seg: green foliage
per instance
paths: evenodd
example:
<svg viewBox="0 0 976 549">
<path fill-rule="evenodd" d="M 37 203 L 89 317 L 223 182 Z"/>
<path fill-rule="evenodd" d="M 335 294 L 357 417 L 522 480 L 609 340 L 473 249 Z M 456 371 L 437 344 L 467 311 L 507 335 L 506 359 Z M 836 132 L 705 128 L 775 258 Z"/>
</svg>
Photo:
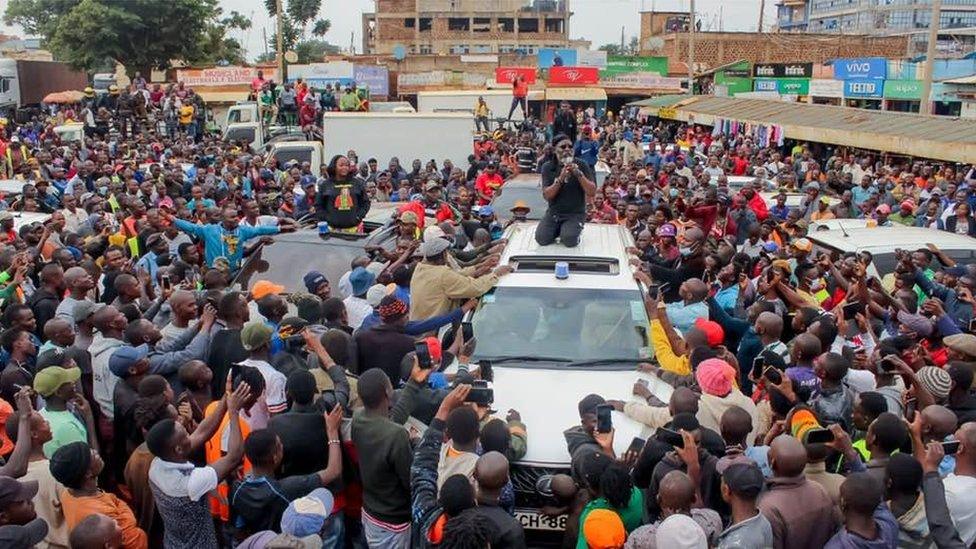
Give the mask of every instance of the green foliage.
<svg viewBox="0 0 976 549">
<path fill-rule="evenodd" d="M 243 62 L 243 49 L 237 41 L 226 36 L 226 29 L 245 29 L 251 25 L 247 18 L 234 11 L 225 19 L 216 0 L 60 0 L 9 0 L 4 15 L 4 23 L 20 25 L 27 33 L 42 35 L 45 46 L 59 59 L 81 69 L 91 70 L 109 59 L 123 63 L 131 73 L 138 70 L 145 72 L 154 67 L 167 67 L 172 60 L 180 60 L 193 64 L 214 63 L 220 61 Z"/>
</svg>

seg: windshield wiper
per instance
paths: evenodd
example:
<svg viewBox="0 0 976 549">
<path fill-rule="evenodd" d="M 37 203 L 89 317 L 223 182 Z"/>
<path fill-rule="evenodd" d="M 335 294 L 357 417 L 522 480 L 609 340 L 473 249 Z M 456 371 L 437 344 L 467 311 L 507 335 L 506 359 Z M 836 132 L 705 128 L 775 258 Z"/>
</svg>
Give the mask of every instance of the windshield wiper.
<svg viewBox="0 0 976 549">
<path fill-rule="evenodd" d="M 634 358 L 610 358 L 606 359 L 597 359 L 577 361 L 570 362 L 568 366 L 573 367 L 596 366 L 627 364 L 633 364 L 635 365 L 641 362 L 647 362 L 645 360 Z"/>
<path fill-rule="evenodd" d="M 572 361 L 570 359 L 559 357 L 549 357 L 534 355 L 526 355 L 522 356 L 515 356 L 477 357 L 477 360 L 487 360 L 495 364 L 510 362 L 560 362 L 567 363 Z"/>
</svg>

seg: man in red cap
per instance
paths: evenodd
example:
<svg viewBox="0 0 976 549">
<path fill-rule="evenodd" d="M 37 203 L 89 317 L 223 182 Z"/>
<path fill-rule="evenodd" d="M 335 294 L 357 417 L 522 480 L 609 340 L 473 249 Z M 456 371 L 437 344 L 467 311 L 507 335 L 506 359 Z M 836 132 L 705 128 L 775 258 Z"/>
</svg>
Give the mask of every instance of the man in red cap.
<svg viewBox="0 0 976 549">
<path fill-rule="evenodd" d="M 913 201 L 909 199 L 902 202 L 898 211 L 887 217 L 893 223 L 899 224 L 910 227 L 915 226 L 916 216 L 914 215 L 915 205 Z"/>
</svg>

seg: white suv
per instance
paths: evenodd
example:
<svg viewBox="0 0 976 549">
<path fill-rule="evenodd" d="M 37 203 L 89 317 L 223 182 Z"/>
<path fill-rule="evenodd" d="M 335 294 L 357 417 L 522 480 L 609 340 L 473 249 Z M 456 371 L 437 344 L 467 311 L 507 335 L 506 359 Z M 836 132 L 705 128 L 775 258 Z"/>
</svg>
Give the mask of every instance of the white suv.
<svg viewBox="0 0 976 549">
<path fill-rule="evenodd" d="M 540 475 L 569 471 L 570 457 L 562 431 L 579 424 L 577 404 L 585 396 L 594 392 L 608 399 L 629 399 L 635 380 L 646 378 L 653 393 L 667 403 L 672 388 L 654 377 L 636 372 L 637 363 L 651 359 L 648 321 L 641 289 L 635 281 L 626 248 L 634 244 L 630 232 L 620 225 L 586 224 L 578 247 L 568 248 L 557 244 L 539 247 L 534 238 L 536 222 L 514 224 L 504 235 L 509 240 L 500 262 L 512 266 L 515 271 L 501 278 L 497 287 L 483 297 L 477 309 L 468 316 L 478 342 L 474 362 L 492 361 L 495 408 L 501 417 L 510 409 L 518 410 L 528 429 L 528 443 L 526 456 L 512 467 L 512 480 L 515 487 L 519 519 L 527 529 L 563 529 L 566 518 L 551 520 L 538 514 L 542 501 L 534 485 Z M 614 411 L 612 417 L 615 434 L 614 448 L 620 456 L 635 437 L 641 435 L 643 426 Z M 558 262 L 569 263 L 569 277 L 557 280 L 554 269 Z"/>
</svg>

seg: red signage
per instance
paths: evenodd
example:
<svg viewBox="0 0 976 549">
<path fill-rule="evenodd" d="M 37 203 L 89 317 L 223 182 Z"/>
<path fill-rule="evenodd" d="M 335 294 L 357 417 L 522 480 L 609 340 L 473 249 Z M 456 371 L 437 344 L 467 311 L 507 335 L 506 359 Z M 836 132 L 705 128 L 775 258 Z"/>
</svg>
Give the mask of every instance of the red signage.
<svg viewBox="0 0 976 549">
<path fill-rule="evenodd" d="M 549 69 L 549 84 L 580 85 L 597 84 L 599 80 L 599 69 L 596 67 L 560 67 L 554 66 Z"/>
<path fill-rule="evenodd" d="M 536 67 L 497 67 L 495 70 L 495 78 L 496 82 L 510 84 L 514 81 L 517 76 L 521 76 L 524 77 L 527 84 L 535 84 L 536 80 Z"/>
</svg>

